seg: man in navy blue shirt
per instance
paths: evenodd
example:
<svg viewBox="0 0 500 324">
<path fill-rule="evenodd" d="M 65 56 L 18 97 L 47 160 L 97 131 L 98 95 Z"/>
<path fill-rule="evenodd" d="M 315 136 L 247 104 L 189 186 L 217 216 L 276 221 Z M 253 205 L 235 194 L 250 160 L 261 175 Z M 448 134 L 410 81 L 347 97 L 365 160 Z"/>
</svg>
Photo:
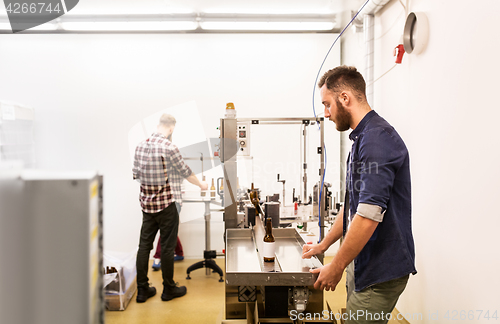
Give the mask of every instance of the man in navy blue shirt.
<svg viewBox="0 0 500 324">
<path fill-rule="evenodd" d="M 399 297 L 405 288 L 410 273 L 416 274 L 414 244 L 411 229 L 411 183 L 408 151 L 403 141 L 394 128 L 371 108 L 366 99 L 365 82 L 361 74 L 354 67 L 340 66 L 325 73 L 318 84 L 325 109 L 325 116 L 335 123 L 338 131 L 353 129 L 349 137 L 353 143 L 347 163 L 346 196 L 345 210 L 341 210 L 332 228 L 321 243 L 303 246 L 303 258 L 308 258 L 313 255 L 323 253 L 340 238 L 345 237 L 338 252 L 330 263 L 321 268 L 310 271 L 320 275 L 314 285 L 316 289 L 334 290 L 342 276 L 343 272 L 347 267 L 347 292 L 346 323 L 387 323 Z"/>
</svg>

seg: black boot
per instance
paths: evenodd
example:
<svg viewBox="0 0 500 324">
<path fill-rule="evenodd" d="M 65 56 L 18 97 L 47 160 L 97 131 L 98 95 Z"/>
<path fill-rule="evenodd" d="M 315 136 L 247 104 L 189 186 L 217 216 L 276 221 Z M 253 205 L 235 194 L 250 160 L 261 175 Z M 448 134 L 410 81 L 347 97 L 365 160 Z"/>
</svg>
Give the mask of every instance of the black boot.
<svg viewBox="0 0 500 324">
<path fill-rule="evenodd" d="M 188 289 L 184 286 L 176 287 L 178 286 L 174 287 L 165 288 L 167 287 L 165 287 L 163 292 L 161 296 L 162 301 L 168 301 L 173 299 L 174 298 L 181 297 L 185 295 Z"/>
<path fill-rule="evenodd" d="M 138 287 L 137 297 L 136 300 L 138 303 L 142 303 L 146 301 L 149 298 L 155 295 L 156 295 L 156 291 L 155 287 Z"/>
</svg>

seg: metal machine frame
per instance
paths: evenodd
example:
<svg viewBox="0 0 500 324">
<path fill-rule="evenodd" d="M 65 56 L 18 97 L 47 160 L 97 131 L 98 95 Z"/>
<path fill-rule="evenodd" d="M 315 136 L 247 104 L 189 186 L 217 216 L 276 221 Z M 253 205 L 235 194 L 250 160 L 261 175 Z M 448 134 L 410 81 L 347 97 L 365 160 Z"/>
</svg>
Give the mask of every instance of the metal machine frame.
<svg viewBox="0 0 500 324">
<path fill-rule="evenodd" d="M 237 126 L 237 122 L 251 122 L 252 125 L 283 125 L 287 124 L 308 125 L 312 122 L 316 122 L 320 124 L 320 145 L 318 148 L 318 154 L 320 154 L 320 168 L 319 173 L 320 179 L 323 179 L 325 167 L 324 162 L 324 117 L 308 117 L 302 118 L 298 117 L 296 118 L 222 118 L 220 128 L 221 134 L 220 155 L 221 163 L 223 163 L 224 181 L 224 213 L 225 229 L 233 228 L 237 228 L 237 189 L 236 185 L 237 181 L 237 155 L 238 149 Z M 324 213 L 321 214 L 320 221 L 320 228 L 324 230 Z M 320 200 L 320 210 L 325 211 L 324 200 Z M 320 238 L 322 240 L 324 231 L 321 231 L 322 234 Z"/>
<path fill-rule="evenodd" d="M 303 240 L 294 228 L 274 228 L 276 243 L 276 262 L 270 265 L 263 262 L 259 252 L 264 229 L 261 220 L 256 216 L 255 225 L 252 229 L 244 229 L 238 228 L 237 208 L 238 204 L 237 189 L 237 155 L 239 148 L 237 129 L 238 122 L 249 122 L 253 125 L 263 124 L 270 125 L 288 125 L 293 124 L 304 125 L 304 137 L 306 136 L 305 127 L 312 122 L 320 123 L 320 145 L 317 150 L 321 160 L 319 173 L 320 179 L 323 179 L 325 167 L 324 162 L 324 117 L 309 117 L 305 118 L 222 118 L 220 126 L 221 140 L 219 156 L 223 164 L 224 180 L 223 206 L 224 210 L 226 257 L 226 299 L 225 316 L 227 320 L 234 319 L 262 317 L 269 317 L 271 321 L 280 320 L 292 322 L 286 313 L 290 312 L 290 307 L 308 312 L 321 312 L 323 308 L 323 291 L 314 290 L 312 286 L 317 278 L 308 269 L 322 266 L 323 257 L 301 260 Z M 319 216 L 320 240 L 324 237 L 324 225 L 326 213 L 321 212 Z M 319 199 L 320 210 L 325 211 L 325 199 Z M 307 180 L 305 171 L 303 181 Z"/>
</svg>

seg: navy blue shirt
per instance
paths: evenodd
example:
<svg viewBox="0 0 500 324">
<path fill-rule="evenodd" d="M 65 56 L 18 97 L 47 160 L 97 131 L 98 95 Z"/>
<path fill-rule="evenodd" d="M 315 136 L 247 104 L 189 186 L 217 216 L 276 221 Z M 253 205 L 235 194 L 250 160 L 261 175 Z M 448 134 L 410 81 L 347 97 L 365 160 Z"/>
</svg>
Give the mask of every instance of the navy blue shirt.
<svg viewBox="0 0 500 324">
<path fill-rule="evenodd" d="M 409 156 L 408 151 L 403 141 L 394 128 L 372 109 L 362 120 L 349 136 L 353 142 L 349 160 L 347 164 L 347 187 L 349 191 L 350 211 L 351 218 L 355 215 L 359 204 L 375 205 L 382 208 L 383 218 L 367 243 L 354 261 L 355 292 L 375 284 L 399 278 L 411 273 L 416 274 L 414 244 L 411 223 L 411 186 Z"/>
</svg>

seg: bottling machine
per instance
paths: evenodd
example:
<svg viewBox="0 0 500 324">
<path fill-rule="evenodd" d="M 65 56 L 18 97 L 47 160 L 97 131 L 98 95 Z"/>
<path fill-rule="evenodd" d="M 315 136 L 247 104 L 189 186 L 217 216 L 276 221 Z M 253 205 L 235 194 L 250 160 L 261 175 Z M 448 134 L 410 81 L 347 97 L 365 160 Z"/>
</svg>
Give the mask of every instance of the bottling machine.
<svg viewBox="0 0 500 324">
<path fill-rule="evenodd" d="M 226 320 L 245 319 L 257 322 L 292 323 L 290 312 L 313 313 L 323 312 L 323 291 L 312 288 L 317 278 L 309 270 L 322 266 L 323 256 L 302 259 L 302 246 L 306 243 L 295 227 L 280 228 L 279 209 L 278 218 L 274 218 L 276 212 L 273 208 L 273 197 L 268 197 L 269 202 L 262 206 L 253 206 L 243 192 L 237 189 L 237 155 L 250 156 L 250 129 L 259 125 L 302 125 L 304 142 L 304 158 L 302 178 L 304 185 L 303 199 L 306 200 L 307 186 L 306 139 L 308 126 L 315 124 L 320 125 L 320 141 L 317 151 L 320 161 L 319 180 L 324 179 L 324 136 L 323 125 L 324 121 L 323 117 L 303 118 L 237 118 L 233 115 L 220 120 L 220 137 L 219 156 L 223 165 L 223 200 L 225 231 L 225 316 Z M 317 220 L 320 228 L 319 240 L 323 240 L 325 223 L 332 207 L 332 199 L 326 185 L 315 185 L 310 203 L 315 213 L 309 217 Z M 276 257 L 273 263 L 263 262 L 262 251 L 264 228 L 264 217 L 273 217 L 273 232 L 276 242 Z M 255 213 L 255 208 L 261 209 L 261 213 Z"/>
</svg>

